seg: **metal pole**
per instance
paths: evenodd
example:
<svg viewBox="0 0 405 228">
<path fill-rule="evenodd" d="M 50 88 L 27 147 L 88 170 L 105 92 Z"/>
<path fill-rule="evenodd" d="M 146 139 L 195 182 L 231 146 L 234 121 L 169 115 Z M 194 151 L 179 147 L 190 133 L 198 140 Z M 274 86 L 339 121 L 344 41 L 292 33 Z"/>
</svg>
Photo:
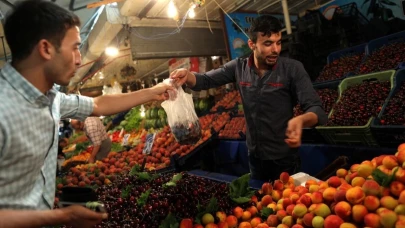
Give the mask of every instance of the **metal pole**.
<svg viewBox="0 0 405 228">
<path fill-rule="evenodd" d="M 281 0 L 283 11 L 285 23 L 287 31 L 287 33 L 289 36 L 292 32 L 290 19 L 288 7 L 287 0 Z"/>
<path fill-rule="evenodd" d="M 6 52 L 4 40 L 4 36 L 2 36 L 0 37 L 2 41 L 3 50 L 5 58 L 6 63 L 7 61 L 7 53 Z"/>
</svg>

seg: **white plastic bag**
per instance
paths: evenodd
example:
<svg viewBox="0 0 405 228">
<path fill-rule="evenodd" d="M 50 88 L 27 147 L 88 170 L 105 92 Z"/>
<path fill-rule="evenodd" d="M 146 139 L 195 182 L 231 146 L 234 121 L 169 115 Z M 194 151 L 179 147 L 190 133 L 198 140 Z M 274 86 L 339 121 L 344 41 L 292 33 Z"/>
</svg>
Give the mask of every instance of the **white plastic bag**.
<svg viewBox="0 0 405 228">
<path fill-rule="evenodd" d="M 160 105 L 165 109 L 167 116 L 168 123 L 174 136 L 176 140 L 179 144 L 195 144 L 200 140 L 201 136 L 201 129 L 200 125 L 199 120 L 195 112 L 192 96 L 184 92 L 184 91 L 181 87 L 177 87 L 177 93 L 169 92 L 170 99 L 165 101 Z M 171 79 L 167 79 L 162 82 L 173 86 Z"/>
</svg>

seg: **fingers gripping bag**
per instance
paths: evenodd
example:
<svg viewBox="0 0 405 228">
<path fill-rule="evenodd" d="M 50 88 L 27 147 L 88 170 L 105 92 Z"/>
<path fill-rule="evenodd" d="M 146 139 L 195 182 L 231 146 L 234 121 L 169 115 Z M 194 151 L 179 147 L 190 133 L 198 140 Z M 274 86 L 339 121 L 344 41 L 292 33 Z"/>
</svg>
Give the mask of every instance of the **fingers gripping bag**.
<svg viewBox="0 0 405 228">
<path fill-rule="evenodd" d="M 195 144 L 200 140 L 201 136 L 201 129 L 199 121 L 195 111 L 192 96 L 193 95 L 187 94 L 180 85 L 179 87 L 174 87 L 178 90 L 175 92 L 169 91 L 169 99 L 161 103 L 161 105 L 164 109 L 167 115 L 168 123 L 174 136 L 176 140 L 179 144 Z M 162 82 L 174 86 L 172 79 L 166 79 Z"/>
</svg>

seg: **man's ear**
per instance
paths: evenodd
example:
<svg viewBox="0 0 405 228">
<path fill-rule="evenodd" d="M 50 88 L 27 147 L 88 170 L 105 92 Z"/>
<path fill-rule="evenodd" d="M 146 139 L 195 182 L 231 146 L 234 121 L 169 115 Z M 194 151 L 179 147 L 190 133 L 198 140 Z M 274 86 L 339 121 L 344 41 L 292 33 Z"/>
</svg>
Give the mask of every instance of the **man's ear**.
<svg viewBox="0 0 405 228">
<path fill-rule="evenodd" d="M 52 58 L 54 51 L 54 47 L 48 40 L 44 39 L 43 39 L 39 41 L 37 45 L 37 49 L 39 53 L 39 55 L 43 58 L 47 60 L 50 60 Z"/>
<path fill-rule="evenodd" d="M 248 39 L 248 45 L 251 50 L 254 50 L 256 47 L 255 43 L 250 39 Z"/>
</svg>

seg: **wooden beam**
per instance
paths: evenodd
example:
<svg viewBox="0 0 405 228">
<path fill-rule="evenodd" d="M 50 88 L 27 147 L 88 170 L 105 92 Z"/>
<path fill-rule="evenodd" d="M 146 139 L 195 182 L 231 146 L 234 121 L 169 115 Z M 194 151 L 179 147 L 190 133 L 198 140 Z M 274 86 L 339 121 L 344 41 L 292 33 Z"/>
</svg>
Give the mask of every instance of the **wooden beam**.
<svg viewBox="0 0 405 228">
<path fill-rule="evenodd" d="M 88 10 L 89 9 L 92 8 L 96 8 L 100 6 L 116 2 L 120 2 L 124 0 L 101 0 L 103 1 L 91 3 L 87 5 Z"/>
</svg>

